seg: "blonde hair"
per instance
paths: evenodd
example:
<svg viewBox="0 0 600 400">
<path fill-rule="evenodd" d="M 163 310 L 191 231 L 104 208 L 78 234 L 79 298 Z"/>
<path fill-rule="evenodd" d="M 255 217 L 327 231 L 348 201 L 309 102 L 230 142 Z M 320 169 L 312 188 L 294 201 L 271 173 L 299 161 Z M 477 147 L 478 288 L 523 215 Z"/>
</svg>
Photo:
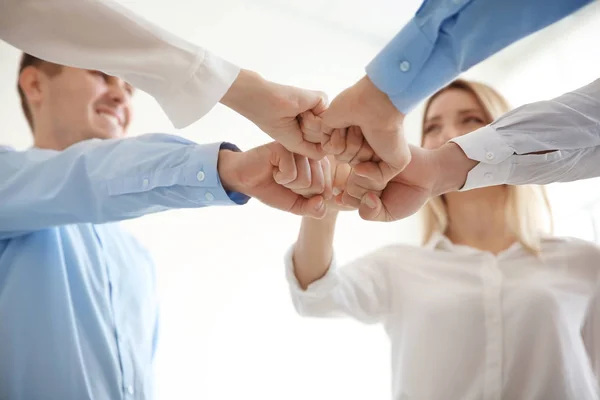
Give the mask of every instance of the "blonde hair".
<svg viewBox="0 0 600 400">
<path fill-rule="evenodd" d="M 506 216 L 508 227 L 522 246 L 533 254 L 539 255 L 543 233 L 552 233 L 552 213 L 544 186 L 533 185 L 509 186 L 507 195 Z M 486 125 L 511 109 L 505 98 L 496 91 L 485 84 L 460 79 L 453 82 L 430 97 L 425 104 L 422 122 L 422 133 L 424 128 L 428 109 L 435 98 L 445 91 L 453 89 L 463 90 L 474 95 L 485 113 Z M 423 243 L 427 243 L 436 232 L 445 233 L 448 226 L 448 215 L 443 195 L 431 199 L 423 208 Z M 423 132 L 422 141 L 425 135 Z"/>
</svg>

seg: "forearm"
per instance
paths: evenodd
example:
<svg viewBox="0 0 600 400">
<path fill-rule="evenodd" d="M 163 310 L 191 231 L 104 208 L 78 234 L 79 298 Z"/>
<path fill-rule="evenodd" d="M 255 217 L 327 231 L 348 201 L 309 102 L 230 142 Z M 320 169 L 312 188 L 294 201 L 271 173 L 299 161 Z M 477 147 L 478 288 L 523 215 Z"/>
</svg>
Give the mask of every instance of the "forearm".
<svg viewBox="0 0 600 400">
<path fill-rule="evenodd" d="M 216 205 L 235 204 L 228 196 L 221 185 L 217 172 L 220 144 L 200 145 L 175 136 L 165 135 L 145 135 L 138 137 L 119 140 L 90 140 L 76 144 L 61 152 L 49 150 L 34 149 L 23 152 L 0 152 L 0 196 L 2 203 L 0 210 L 0 233 L 31 231 L 53 226 L 77 223 L 101 223 L 134 218 L 147 214 L 177 208 L 186 208 Z"/>
<path fill-rule="evenodd" d="M 220 103 L 235 111 L 251 121 L 255 121 L 256 117 L 253 105 L 255 101 L 267 98 L 271 98 L 272 94 L 269 90 L 268 83 L 262 76 L 255 72 L 242 69 L 235 80 L 221 99 Z"/>
<path fill-rule="evenodd" d="M 471 133 L 452 140 L 463 150 L 462 156 L 472 160 L 479 164 L 467 173 L 464 189 L 503 184 L 542 184 L 569 181 L 598 176 L 600 172 L 597 162 L 598 146 L 600 146 L 600 79 L 588 85 L 553 99 L 524 105 L 502 116 L 488 126 Z M 450 171 L 446 169 L 446 173 L 464 173 L 464 171 Z M 461 154 L 455 152 L 455 158 Z"/>
<path fill-rule="evenodd" d="M 305 289 L 312 283 L 323 277 L 329 269 L 332 260 L 333 252 L 333 241 L 338 211 L 330 211 L 323 219 L 303 218 L 298 238 L 294 248 L 293 256 L 294 272 L 296 278 L 300 286 Z"/>
<path fill-rule="evenodd" d="M 185 127 L 206 114 L 223 96 L 239 73 L 239 68 L 216 56 L 205 49 L 186 41 L 143 19 L 112 0 L 62 0 L 58 1 L 36 0 L 8 0 L 0 2 L 0 38 L 16 47 L 37 57 L 60 64 L 101 71 L 119 77 L 155 97 L 177 128 Z"/>
</svg>

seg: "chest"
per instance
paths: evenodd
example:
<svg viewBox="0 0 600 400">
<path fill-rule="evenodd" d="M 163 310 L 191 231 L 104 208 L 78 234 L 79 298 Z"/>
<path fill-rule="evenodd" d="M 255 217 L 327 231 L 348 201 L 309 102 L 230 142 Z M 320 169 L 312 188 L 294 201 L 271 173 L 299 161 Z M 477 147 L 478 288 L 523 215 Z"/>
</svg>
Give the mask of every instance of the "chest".
<svg viewBox="0 0 600 400">
<path fill-rule="evenodd" d="M 597 293 L 597 278 L 593 268 L 580 264 L 575 258 L 556 258 L 549 260 L 533 257 L 498 257 L 487 254 L 473 255 L 448 254 L 423 267 L 405 268 L 394 271 L 394 279 L 398 284 L 398 289 L 393 292 L 393 308 L 397 316 L 401 315 L 404 322 L 411 322 L 415 325 L 435 325 L 456 330 L 486 328 L 493 324 L 506 327 L 527 325 L 535 321 L 537 326 L 564 324 L 575 327 L 581 326 L 591 301 Z"/>
</svg>

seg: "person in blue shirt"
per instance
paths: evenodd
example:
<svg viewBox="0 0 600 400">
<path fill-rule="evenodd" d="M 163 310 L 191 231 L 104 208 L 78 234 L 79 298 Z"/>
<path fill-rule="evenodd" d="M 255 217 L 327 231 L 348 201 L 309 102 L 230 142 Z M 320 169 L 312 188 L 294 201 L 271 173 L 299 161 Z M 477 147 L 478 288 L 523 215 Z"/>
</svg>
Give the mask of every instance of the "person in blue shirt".
<svg viewBox="0 0 600 400">
<path fill-rule="evenodd" d="M 55 65 L 26 54 L 22 57 L 18 85 L 24 110 L 34 136 L 34 147 L 23 151 L 2 148 L 0 156 L 0 399 L 22 400 L 37 399 L 70 400 L 149 399 L 153 397 L 151 368 L 157 340 L 158 321 L 154 266 L 147 250 L 118 226 L 120 221 L 170 209 L 242 205 L 253 197 L 273 207 L 298 214 L 319 217 L 325 212 L 323 199 L 331 196 L 330 184 L 324 179 L 328 163 L 292 154 L 276 141 L 243 153 L 230 143 L 197 144 L 177 136 L 154 133 L 125 139 L 132 116 L 130 99 L 135 89 L 121 79 L 96 71 Z M 293 190 L 322 194 L 309 198 L 296 194 Z"/>
</svg>

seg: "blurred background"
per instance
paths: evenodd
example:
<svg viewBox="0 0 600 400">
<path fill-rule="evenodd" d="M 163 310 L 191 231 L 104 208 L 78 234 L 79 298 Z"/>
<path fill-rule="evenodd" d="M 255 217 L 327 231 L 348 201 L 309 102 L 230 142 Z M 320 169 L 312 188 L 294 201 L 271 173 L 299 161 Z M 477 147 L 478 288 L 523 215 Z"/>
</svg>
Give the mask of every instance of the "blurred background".
<svg viewBox="0 0 600 400">
<path fill-rule="evenodd" d="M 390 378 L 387 341 L 381 326 L 364 326 L 352 321 L 300 319 L 291 306 L 281 258 L 295 240 L 301 220 L 252 201 L 246 206 L 168 212 L 126 222 L 126 226 L 149 248 L 157 263 L 162 305 L 160 341 L 156 364 L 157 399 L 328 399 L 389 399 Z M 364 67 L 412 16 L 420 4 L 420 0 L 221 0 L 217 2 L 180 0 L 123 0 L 119 2 L 163 27 L 273 81 L 325 91 L 331 98 L 364 75 Z M 544 30 L 517 43 L 467 72 L 464 77 L 492 84 L 515 106 L 553 97 L 600 78 L 600 2 L 595 2 L 581 11 Z M 218 104 L 209 115 L 184 130 L 176 132 L 155 101 L 140 91 L 134 99 L 135 116 L 131 129 L 132 135 L 154 132 L 178 133 L 197 142 L 231 141 L 244 150 L 269 141 L 267 135 L 235 113 Z M 556 234 L 600 241 L 600 180 L 592 180 L 548 186 L 555 217 Z M 353 213 L 340 216 L 335 245 L 339 260 L 345 262 L 390 242 L 418 243 L 421 235 L 418 216 L 392 224 L 368 223 Z M 26 149 L 33 141 L 21 112 L 16 89 L 18 51 L 0 41 L 0 144 Z M 406 118 L 406 133 L 412 143 L 419 143 L 420 106 Z"/>
</svg>

